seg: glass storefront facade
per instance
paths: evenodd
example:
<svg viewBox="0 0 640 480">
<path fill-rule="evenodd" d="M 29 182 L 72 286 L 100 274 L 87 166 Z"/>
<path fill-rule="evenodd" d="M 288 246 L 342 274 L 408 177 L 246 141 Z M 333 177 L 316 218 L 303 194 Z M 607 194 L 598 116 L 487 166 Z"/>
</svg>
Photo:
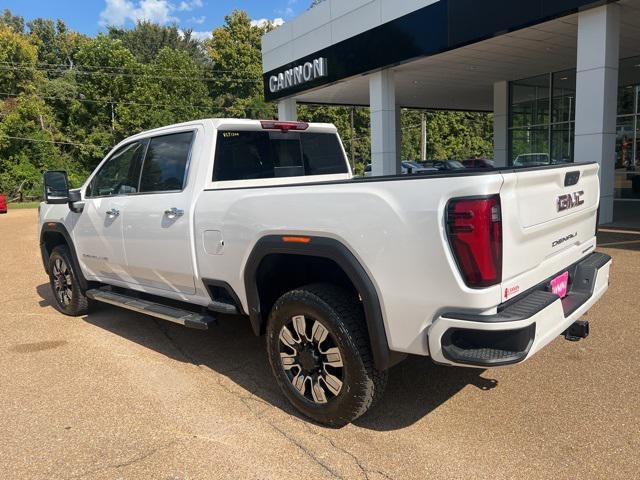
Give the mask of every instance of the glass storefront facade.
<svg viewBox="0 0 640 480">
<path fill-rule="evenodd" d="M 573 157 L 575 114 L 575 92 L 576 76 L 575 71 L 564 71 L 512 82 L 510 90 L 510 119 L 509 130 L 510 160 L 512 165 L 520 167 L 573 162 Z"/>
<path fill-rule="evenodd" d="M 512 166 L 520 167 L 574 162 L 575 122 L 575 97 L 576 75 L 575 70 L 547 74 L 511 82 L 510 87 L 509 128 L 509 159 Z M 640 200 L 640 56 L 620 61 L 619 82 L 615 175 L 615 199 Z"/>
<path fill-rule="evenodd" d="M 619 199 L 640 199 L 640 139 L 639 104 L 638 100 L 640 89 L 640 56 L 621 61 L 619 72 L 618 115 L 617 119 L 616 136 L 615 195 Z"/>
</svg>

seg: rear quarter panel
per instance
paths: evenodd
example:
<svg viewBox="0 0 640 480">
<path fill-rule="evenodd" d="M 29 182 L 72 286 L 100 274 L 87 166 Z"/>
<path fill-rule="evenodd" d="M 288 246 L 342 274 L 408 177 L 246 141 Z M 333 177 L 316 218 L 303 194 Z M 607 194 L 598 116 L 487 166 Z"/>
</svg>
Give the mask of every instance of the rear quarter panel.
<svg viewBox="0 0 640 480">
<path fill-rule="evenodd" d="M 463 305 L 474 311 L 488 309 L 500 302 L 500 286 L 482 290 L 471 290 L 464 285 L 450 253 L 445 234 L 444 213 L 447 202 L 451 197 L 495 194 L 500 191 L 503 177 L 499 174 L 476 175 L 434 178 L 403 178 L 387 181 L 343 182 L 330 184 L 278 186 L 260 188 L 208 189 L 198 197 L 195 212 L 196 256 L 202 278 L 223 280 L 229 283 L 238 294 L 247 312 L 247 305 L 243 274 L 246 262 L 255 244 L 262 236 L 284 234 L 303 234 L 333 238 L 343 243 L 356 256 L 376 287 L 381 302 L 390 348 L 396 351 L 427 354 L 426 329 L 442 310 Z M 219 231 L 224 241 L 223 252 L 206 252 L 203 239 L 207 231 Z"/>
</svg>

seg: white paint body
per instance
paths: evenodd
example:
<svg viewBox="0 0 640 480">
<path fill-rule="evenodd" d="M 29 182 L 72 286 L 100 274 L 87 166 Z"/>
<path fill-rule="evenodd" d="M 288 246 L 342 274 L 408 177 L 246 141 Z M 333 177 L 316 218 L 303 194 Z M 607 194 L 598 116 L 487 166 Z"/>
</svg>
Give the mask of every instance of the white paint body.
<svg viewBox="0 0 640 480">
<path fill-rule="evenodd" d="M 441 318 L 442 313 L 451 311 L 493 314 L 504 300 L 504 290 L 522 293 L 592 253 L 596 247 L 595 228 L 599 197 L 598 164 L 573 164 L 562 167 L 515 172 L 508 170 L 466 175 L 405 177 L 350 182 L 350 174 L 217 182 L 212 181 L 217 129 L 261 130 L 260 122 L 243 120 L 203 120 L 142 133 L 125 141 L 187 130 L 196 130 L 186 188 L 180 193 L 127 195 L 105 199 L 85 199 L 84 213 L 72 213 L 66 205 L 42 205 L 40 222 L 57 221 L 64 223 L 73 239 L 85 278 L 203 306 L 211 302 L 201 278 L 226 281 L 238 295 L 244 310 L 248 311 L 244 279 L 245 266 L 253 246 L 266 235 L 305 235 L 329 237 L 342 242 L 357 258 L 373 282 L 380 300 L 390 350 L 432 356 L 439 362 L 452 364 L 442 357 L 437 347 L 438 336 L 454 321 Z M 503 231 L 503 282 L 490 288 L 472 289 L 465 285 L 450 249 L 445 230 L 445 207 L 453 197 L 501 195 Z M 554 338 L 600 298 L 608 284 L 608 265 L 597 278 L 598 286 L 592 298 L 570 318 L 565 318 L 558 302 L 541 312 L 532 354 Z M 557 196 L 583 190 L 584 205 L 558 213 Z M 173 206 L 184 210 L 184 215 L 170 225 L 162 225 L 162 213 Z M 563 185 L 566 172 L 581 171 L 580 183 L 570 188 Z M 311 123 L 308 132 L 337 132 L 333 125 Z M 105 222 L 105 212 L 116 204 L 122 213 L 114 222 Z M 520 328 L 521 324 L 477 324 L 477 329 Z M 572 240 L 552 248 L 554 240 L 576 233 Z M 91 177 L 82 188 L 82 199 Z"/>
</svg>

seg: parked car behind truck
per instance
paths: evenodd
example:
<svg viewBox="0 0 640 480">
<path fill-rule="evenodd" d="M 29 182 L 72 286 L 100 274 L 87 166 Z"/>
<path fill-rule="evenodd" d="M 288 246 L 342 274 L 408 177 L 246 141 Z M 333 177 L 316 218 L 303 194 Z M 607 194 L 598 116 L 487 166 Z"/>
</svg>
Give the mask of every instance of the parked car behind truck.
<svg viewBox="0 0 640 480">
<path fill-rule="evenodd" d="M 576 322 L 607 291 L 611 259 L 595 251 L 596 214 L 599 201 L 598 164 L 580 164 L 516 170 L 500 169 L 481 172 L 465 170 L 371 178 L 354 178 L 334 125 L 219 119 L 190 122 L 145 132 L 124 140 L 109 153 L 80 189 L 68 191 L 64 172 L 45 173 L 45 202 L 40 209 L 41 252 L 58 310 L 68 315 L 85 315 L 90 301 L 105 302 L 198 329 L 208 329 L 217 313 L 247 316 L 255 335 L 265 335 L 267 355 L 275 378 L 285 396 L 303 414 L 329 426 L 341 426 L 364 414 L 384 392 L 388 369 L 409 354 L 428 356 L 440 365 L 481 367 L 509 365 L 525 361 L 562 333 L 573 338 L 586 337 L 588 324 Z"/>
</svg>

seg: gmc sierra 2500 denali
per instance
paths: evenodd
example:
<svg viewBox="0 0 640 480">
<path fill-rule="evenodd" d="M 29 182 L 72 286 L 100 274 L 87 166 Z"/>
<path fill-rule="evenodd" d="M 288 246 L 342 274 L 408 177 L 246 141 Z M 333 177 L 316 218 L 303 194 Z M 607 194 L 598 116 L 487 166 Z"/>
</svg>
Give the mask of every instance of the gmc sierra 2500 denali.
<svg viewBox="0 0 640 480">
<path fill-rule="evenodd" d="M 596 219 L 599 202 L 598 164 L 576 164 L 518 169 L 490 169 L 355 179 L 334 125 L 289 122 L 210 119 L 161 128 L 131 137 L 114 148 L 80 189 L 69 191 L 65 172 L 45 172 L 45 202 L 40 209 L 40 234 L 42 255 L 59 310 L 68 315 L 85 315 L 90 301 L 104 302 L 196 328 L 207 329 L 217 313 L 247 316 L 256 335 L 265 334 L 268 358 L 279 387 L 295 408 L 319 422 L 339 427 L 362 415 L 383 393 L 388 369 L 409 354 L 428 356 L 441 365 L 484 367 L 507 365 L 525 361 L 562 333 L 573 340 L 587 336 L 589 324 L 578 320 L 608 289 L 611 258 L 596 251 Z"/>
</svg>

